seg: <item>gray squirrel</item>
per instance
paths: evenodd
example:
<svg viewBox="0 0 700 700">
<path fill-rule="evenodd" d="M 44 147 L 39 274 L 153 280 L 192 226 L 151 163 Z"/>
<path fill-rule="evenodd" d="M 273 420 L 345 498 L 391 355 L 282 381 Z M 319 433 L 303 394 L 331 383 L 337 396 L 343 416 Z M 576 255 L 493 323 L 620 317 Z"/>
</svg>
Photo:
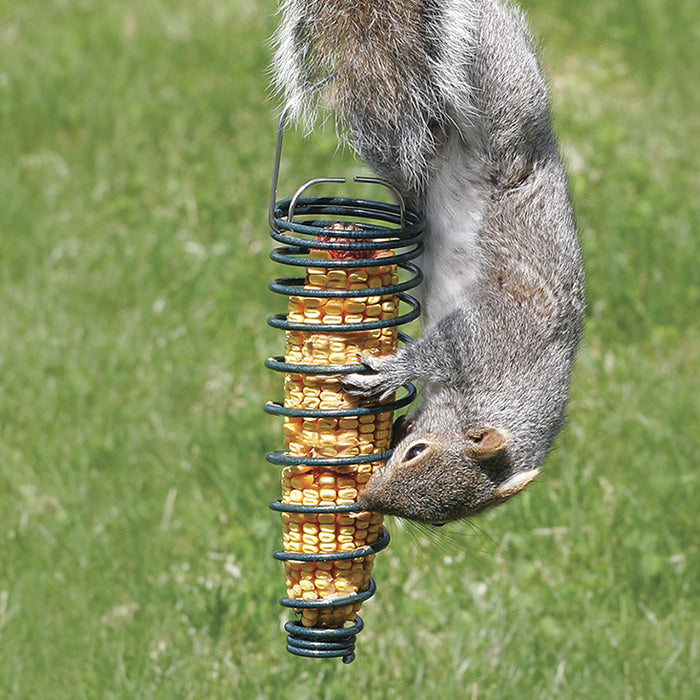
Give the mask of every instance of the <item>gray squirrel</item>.
<svg viewBox="0 0 700 700">
<path fill-rule="evenodd" d="M 570 376 L 584 313 L 584 274 L 566 176 L 551 128 L 547 87 L 538 65 L 532 38 L 520 11 L 502 0 L 282 0 L 273 66 L 276 84 L 295 118 L 312 123 L 321 99 L 332 109 L 358 156 L 426 216 L 426 248 L 421 264 L 425 278 L 422 294 L 424 331 L 420 339 L 386 358 L 361 358 L 371 371 L 346 376 L 345 389 L 362 397 L 386 397 L 407 381 L 417 381 L 421 388 L 421 406 L 395 429 L 395 450 L 388 462 L 372 476 L 357 501 L 365 509 L 436 525 L 475 514 L 514 495 L 534 479 L 564 422 Z M 310 89 L 325 79 L 323 90 Z"/>
</svg>

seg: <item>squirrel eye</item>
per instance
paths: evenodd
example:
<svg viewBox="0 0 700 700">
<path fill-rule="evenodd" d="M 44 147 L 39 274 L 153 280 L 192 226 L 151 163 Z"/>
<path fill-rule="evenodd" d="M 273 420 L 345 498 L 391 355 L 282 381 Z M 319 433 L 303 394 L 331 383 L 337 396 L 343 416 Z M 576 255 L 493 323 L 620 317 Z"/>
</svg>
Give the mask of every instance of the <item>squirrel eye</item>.
<svg viewBox="0 0 700 700">
<path fill-rule="evenodd" d="M 428 448 L 428 444 L 420 442 L 411 446 L 407 452 L 405 456 L 404 461 L 410 461 L 418 456 Z"/>
</svg>

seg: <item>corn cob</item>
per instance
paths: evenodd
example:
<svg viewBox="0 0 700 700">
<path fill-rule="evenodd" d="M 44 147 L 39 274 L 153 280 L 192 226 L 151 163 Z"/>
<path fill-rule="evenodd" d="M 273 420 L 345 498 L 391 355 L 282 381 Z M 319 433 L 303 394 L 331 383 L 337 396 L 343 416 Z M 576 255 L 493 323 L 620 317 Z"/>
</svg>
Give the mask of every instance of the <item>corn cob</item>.
<svg viewBox="0 0 700 700">
<path fill-rule="evenodd" d="M 387 450 L 391 439 L 392 413 L 340 418 L 285 418 L 284 437 L 286 450 L 295 457 L 326 458 L 366 455 Z M 382 517 L 379 513 L 283 513 L 283 545 L 285 551 L 304 554 L 343 552 L 374 542 L 380 537 Z M 289 363 L 316 365 L 338 365 L 357 364 L 359 355 L 383 355 L 395 352 L 397 343 L 396 327 L 337 333 L 286 331 L 285 361 Z M 329 467 L 313 467 L 303 464 L 285 467 L 282 474 L 282 503 L 311 506 L 352 504 L 372 473 L 382 462 L 364 464 Z M 361 558 L 321 562 L 285 562 L 288 597 L 293 600 L 311 600 L 344 597 L 368 588 L 374 555 Z M 321 324 L 353 324 L 397 317 L 398 296 L 369 296 L 347 298 L 289 297 L 288 318 L 289 322 Z M 286 408 L 332 410 L 357 406 L 357 400 L 343 392 L 338 375 L 285 374 L 285 403 Z M 398 283 L 396 265 L 389 263 L 381 266 L 344 269 L 309 267 L 306 271 L 305 289 L 338 289 L 369 290 Z M 361 605 L 357 603 L 339 607 L 301 609 L 301 624 L 308 627 L 341 627 L 347 621 L 353 620 Z M 339 256 L 334 251 L 312 250 L 309 257 L 320 262 Z M 391 257 L 391 250 L 369 253 L 373 257 Z M 336 224 L 333 228 L 349 229 L 353 226 Z M 353 253 L 341 253 L 341 257 L 358 256 Z"/>
</svg>

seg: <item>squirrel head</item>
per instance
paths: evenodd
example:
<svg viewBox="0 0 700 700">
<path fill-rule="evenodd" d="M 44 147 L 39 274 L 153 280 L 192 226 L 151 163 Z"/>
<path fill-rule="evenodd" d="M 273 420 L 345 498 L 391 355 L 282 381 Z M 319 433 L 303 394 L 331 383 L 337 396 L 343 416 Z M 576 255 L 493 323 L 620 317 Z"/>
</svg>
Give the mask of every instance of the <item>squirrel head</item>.
<svg viewBox="0 0 700 700">
<path fill-rule="evenodd" d="M 359 503 L 363 508 L 416 521 L 438 525 L 472 515 L 509 498 L 525 488 L 539 473 L 539 467 L 521 469 L 516 467 L 510 449 L 511 437 L 506 430 L 497 426 L 468 424 L 446 426 L 442 420 L 439 428 L 431 426 L 428 416 L 419 413 L 415 421 L 398 419 L 394 430 L 396 445 L 389 461 L 370 478 L 359 498 Z"/>
</svg>

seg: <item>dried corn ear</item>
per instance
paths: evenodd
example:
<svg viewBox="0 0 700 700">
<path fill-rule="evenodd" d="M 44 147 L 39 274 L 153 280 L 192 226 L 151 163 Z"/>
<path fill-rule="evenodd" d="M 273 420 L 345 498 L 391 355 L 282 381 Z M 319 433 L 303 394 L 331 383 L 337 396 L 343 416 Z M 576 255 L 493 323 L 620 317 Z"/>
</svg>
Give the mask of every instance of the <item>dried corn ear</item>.
<svg viewBox="0 0 700 700">
<path fill-rule="evenodd" d="M 397 268 L 391 261 L 377 266 L 341 269 L 323 267 L 323 261 L 339 256 L 335 251 L 311 250 L 310 257 L 316 262 L 306 270 L 305 290 L 367 290 L 367 296 L 339 298 L 293 296 L 289 298 L 288 321 L 302 324 L 349 325 L 397 317 L 398 309 L 397 295 L 373 296 L 371 290 L 397 284 Z M 286 417 L 284 427 L 285 446 L 288 453 L 299 458 L 327 458 L 364 456 L 387 450 L 390 446 L 392 413 L 344 417 Z M 381 535 L 382 515 L 374 513 L 283 513 L 283 545 L 286 552 L 309 554 L 346 552 L 377 541 Z M 285 362 L 310 365 L 357 365 L 359 355 L 385 355 L 395 352 L 397 343 L 396 327 L 374 330 L 327 332 L 295 330 L 286 332 Z M 302 464 L 284 467 L 282 475 L 282 503 L 307 506 L 327 506 L 353 503 L 374 470 L 381 466 L 381 461 L 343 466 L 321 467 Z M 343 597 L 363 591 L 368 587 L 374 555 L 361 558 L 313 562 L 285 561 L 288 597 L 293 600 L 313 600 Z M 285 374 L 285 408 L 333 410 L 357 407 L 357 400 L 342 391 L 339 375 Z M 356 603 L 338 607 L 301 609 L 301 621 L 304 626 L 339 627 L 354 618 L 360 606 Z M 379 251 L 371 257 L 392 257 L 391 251 Z"/>
</svg>

